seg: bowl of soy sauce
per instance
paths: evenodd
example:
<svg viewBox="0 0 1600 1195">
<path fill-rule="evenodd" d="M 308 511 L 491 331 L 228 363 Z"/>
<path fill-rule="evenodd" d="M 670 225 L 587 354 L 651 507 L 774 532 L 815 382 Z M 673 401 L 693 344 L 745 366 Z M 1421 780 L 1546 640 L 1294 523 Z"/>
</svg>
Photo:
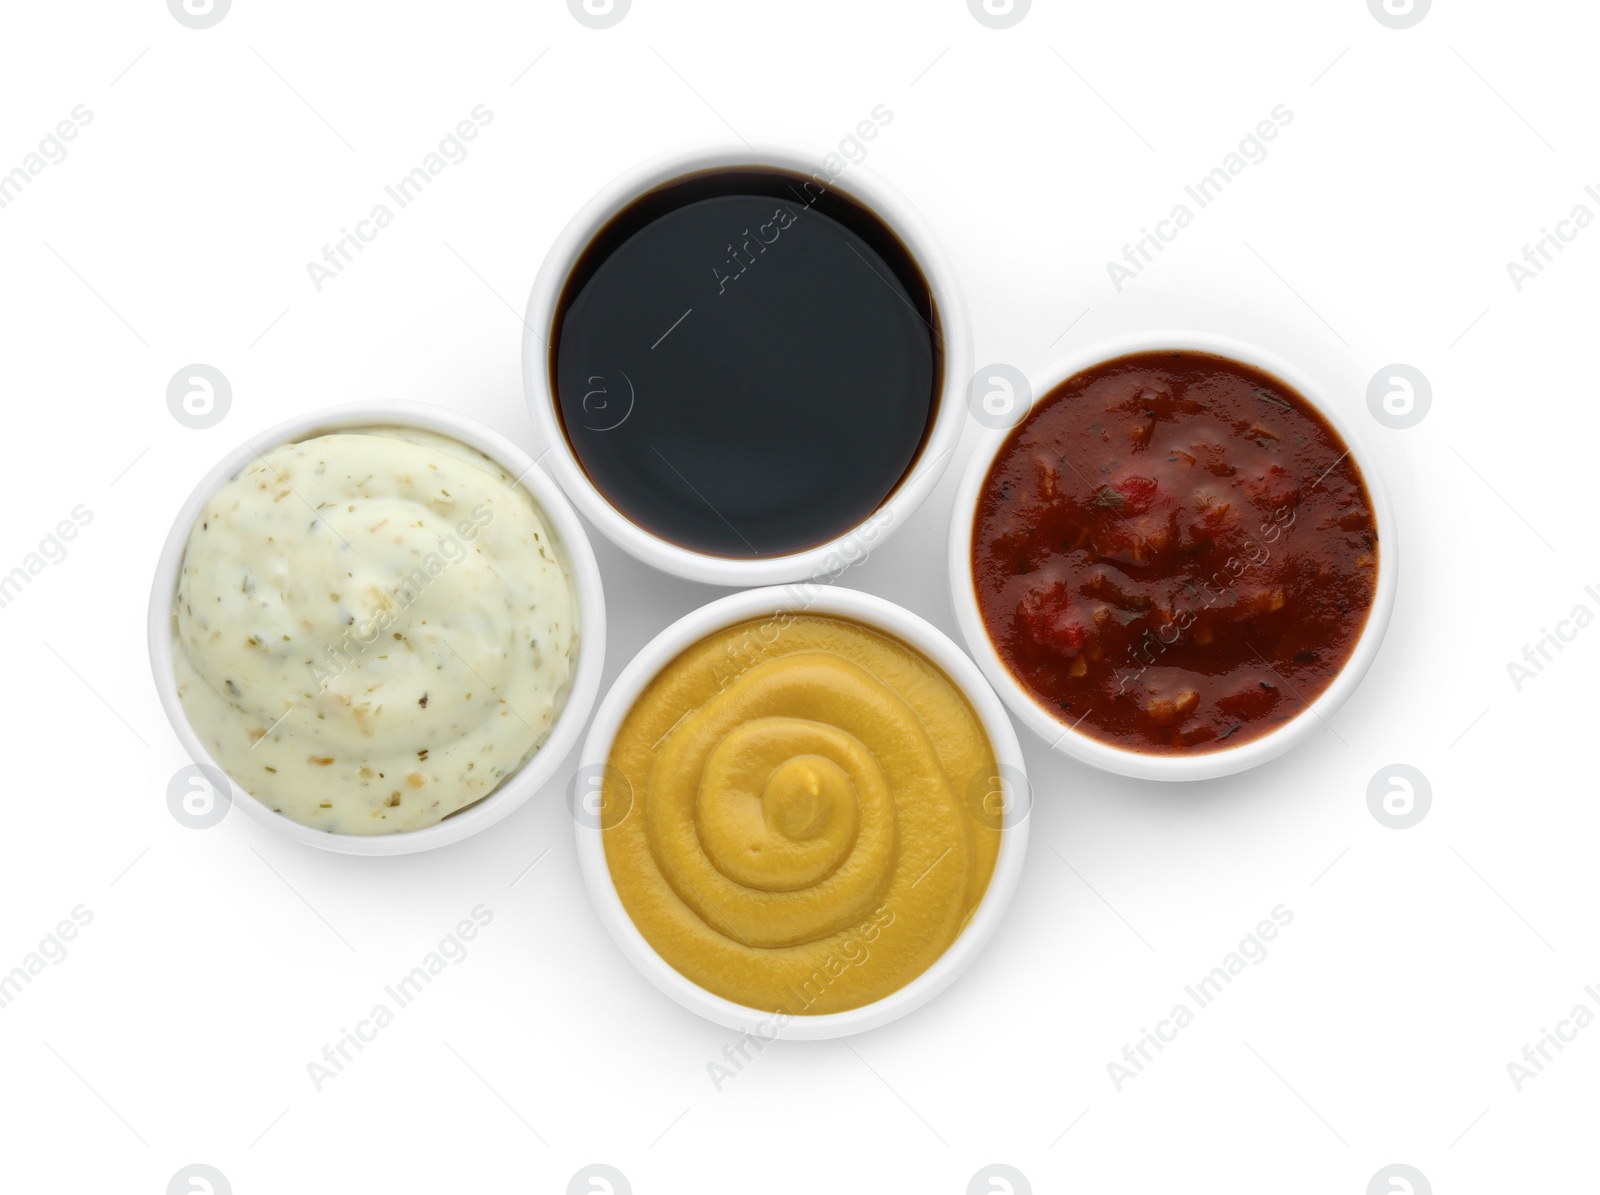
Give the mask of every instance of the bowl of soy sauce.
<svg viewBox="0 0 1600 1195">
<path fill-rule="evenodd" d="M 608 538 L 638 559 L 672 574 L 711 584 L 749 586 L 834 577 L 882 542 L 932 490 L 955 452 L 964 409 L 959 390 L 970 370 L 969 329 L 955 280 L 920 215 L 883 180 L 834 153 L 782 140 L 696 143 L 629 169 L 591 199 L 556 239 L 535 282 L 526 319 L 523 372 L 540 455 L 579 510 Z"/>
</svg>

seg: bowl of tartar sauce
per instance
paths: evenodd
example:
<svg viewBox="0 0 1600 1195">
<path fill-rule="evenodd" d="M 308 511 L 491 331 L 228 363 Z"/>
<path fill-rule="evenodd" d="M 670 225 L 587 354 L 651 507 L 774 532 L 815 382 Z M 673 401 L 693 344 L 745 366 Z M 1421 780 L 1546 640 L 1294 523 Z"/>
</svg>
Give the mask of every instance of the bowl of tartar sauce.
<svg viewBox="0 0 1600 1195">
<path fill-rule="evenodd" d="M 452 411 L 417 403 L 359 403 L 303 415 L 260 433 L 230 452 L 199 482 L 179 512 L 158 561 L 147 618 L 151 661 L 163 708 L 187 752 L 226 801 L 290 838 L 320 848 L 365 856 L 410 853 L 459 841 L 509 815 L 554 778 L 585 724 L 598 692 L 604 654 L 605 615 L 600 573 L 583 526 L 562 492 L 528 455 L 497 433 Z"/>
</svg>

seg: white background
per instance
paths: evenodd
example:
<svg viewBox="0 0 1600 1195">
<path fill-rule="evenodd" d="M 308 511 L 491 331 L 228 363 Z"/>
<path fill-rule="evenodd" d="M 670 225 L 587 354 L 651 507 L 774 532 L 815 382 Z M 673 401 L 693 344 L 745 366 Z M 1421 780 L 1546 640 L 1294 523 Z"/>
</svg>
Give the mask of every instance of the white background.
<svg viewBox="0 0 1600 1195">
<path fill-rule="evenodd" d="M 587 1162 L 618 1166 L 636 1191 L 963 1191 L 981 1165 L 1005 1161 L 1043 1190 L 1361 1193 L 1386 1163 L 1415 1165 L 1438 1192 L 1572 1190 L 1593 1179 L 1600 1025 L 1586 1030 L 1518 1093 L 1505 1066 L 1600 984 L 1594 917 L 1594 688 L 1600 629 L 1588 628 L 1519 693 L 1505 666 L 1600 584 L 1594 541 L 1596 226 L 1518 293 L 1505 265 L 1600 185 L 1593 129 L 1593 6 L 1441 0 L 1416 28 L 1386 29 L 1361 1 L 1038 3 L 1012 30 L 984 28 L 959 0 L 769 4 L 640 0 L 614 29 L 586 29 L 556 0 L 437 4 L 239 0 L 214 29 L 187 30 L 157 1 L 7 5 L 0 40 L 0 172 L 15 166 L 79 103 L 94 120 L 0 215 L 6 435 L 0 573 L 81 503 L 94 521 L 0 616 L 6 685 L 0 972 L 18 963 L 77 904 L 94 920 L 0 1015 L 0 1187 L 159 1193 L 184 1163 L 214 1164 L 239 1192 L 561 1191 Z M 894 111 L 867 161 L 914 199 L 944 241 L 972 307 L 977 358 L 1039 371 L 1068 350 L 1120 332 L 1183 325 L 1251 339 L 1315 374 L 1352 417 L 1395 491 L 1404 561 L 1396 616 L 1377 666 L 1328 730 L 1256 773 L 1189 787 L 1125 781 L 1080 768 L 1023 734 L 1036 793 L 1031 858 L 1002 931 L 966 977 L 921 1012 L 854 1041 L 774 1045 L 718 1092 L 706 1070 L 733 1035 L 678 1009 L 637 975 L 606 938 L 581 887 L 560 784 L 481 837 L 426 856 L 362 860 L 297 849 L 236 812 L 207 832 L 181 827 L 165 808 L 166 782 L 185 760 L 157 705 L 145 655 L 144 604 L 158 546 L 182 497 L 224 450 L 289 415 L 352 399 L 394 397 L 451 405 L 527 445 L 518 315 L 548 243 L 586 196 L 632 162 L 688 139 L 774 129 L 832 145 L 880 103 Z M 953 629 L 942 564 L 951 488 L 965 450 L 933 500 L 847 580 Z M 305 1067 L 477 903 L 495 914 L 471 950 L 319 1095 Z M 1279 903 L 1295 919 L 1254 965 L 1119 1094 L 1105 1068 Z M 316 292 L 304 268 L 480 103 L 494 122 L 342 275 Z M 1280 103 L 1293 123 L 1143 274 L 1117 291 L 1105 267 Z M 611 607 L 608 679 L 658 630 L 717 591 L 664 578 L 597 542 Z M 230 414 L 207 432 L 180 427 L 164 405 L 168 378 L 191 361 L 216 365 L 235 390 Z M 1386 429 L 1365 408 L 1367 379 L 1397 361 L 1431 379 L 1433 410 L 1411 430 Z M 1434 805 L 1417 827 L 1396 832 L 1368 813 L 1368 781 L 1397 761 L 1427 774 Z"/>
</svg>

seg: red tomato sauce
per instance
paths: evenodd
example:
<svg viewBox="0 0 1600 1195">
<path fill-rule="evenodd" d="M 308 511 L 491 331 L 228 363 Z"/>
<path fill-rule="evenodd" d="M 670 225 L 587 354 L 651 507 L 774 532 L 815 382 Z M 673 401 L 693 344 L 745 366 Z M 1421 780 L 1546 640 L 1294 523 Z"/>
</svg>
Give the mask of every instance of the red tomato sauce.
<svg viewBox="0 0 1600 1195">
<path fill-rule="evenodd" d="M 1153 754 L 1207 753 L 1256 739 L 1296 716 L 1324 691 L 1355 649 L 1374 598 L 1379 548 L 1371 496 L 1341 437 L 1298 391 L 1252 366 L 1204 353 L 1166 351 L 1135 354 L 1095 365 L 1042 397 L 1002 446 L 979 495 L 971 555 L 980 610 L 990 639 L 1016 679 L 1067 726 L 1117 747 Z"/>
</svg>

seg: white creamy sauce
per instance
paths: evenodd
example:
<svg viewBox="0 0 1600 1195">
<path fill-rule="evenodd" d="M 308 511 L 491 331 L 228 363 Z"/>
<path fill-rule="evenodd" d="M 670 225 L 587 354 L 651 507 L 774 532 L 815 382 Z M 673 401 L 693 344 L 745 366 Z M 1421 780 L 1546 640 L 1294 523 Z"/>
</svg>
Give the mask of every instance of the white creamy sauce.
<svg viewBox="0 0 1600 1195">
<path fill-rule="evenodd" d="M 577 657 L 579 631 L 573 583 L 533 497 L 494 462 L 453 439 L 415 429 L 376 427 L 349 430 L 271 449 L 248 465 L 207 501 L 187 541 L 174 608 L 174 654 L 179 696 L 195 732 L 232 779 L 276 812 L 314 828 L 346 834 L 383 834 L 426 827 L 487 795 L 541 747 L 565 699 Z"/>
</svg>

